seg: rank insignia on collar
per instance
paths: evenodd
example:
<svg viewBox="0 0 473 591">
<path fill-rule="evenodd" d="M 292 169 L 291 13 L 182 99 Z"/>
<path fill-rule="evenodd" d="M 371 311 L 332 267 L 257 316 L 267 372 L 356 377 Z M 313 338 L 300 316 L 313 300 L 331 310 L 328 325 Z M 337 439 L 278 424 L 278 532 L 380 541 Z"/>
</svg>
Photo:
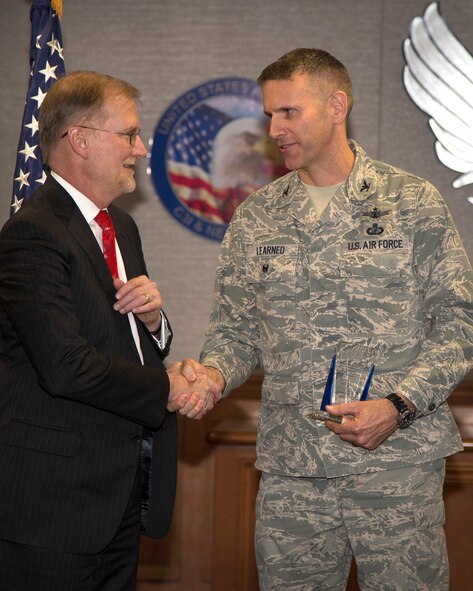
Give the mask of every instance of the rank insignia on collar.
<svg viewBox="0 0 473 591">
<path fill-rule="evenodd" d="M 363 217 L 367 217 L 371 219 L 379 219 L 386 215 L 388 215 L 392 212 L 389 210 L 385 210 L 383 211 L 376 207 L 372 207 L 374 208 L 370 211 L 366 211 L 362 212 Z"/>
<path fill-rule="evenodd" d="M 367 182 L 365 178 L 363 181 L 363 183 L 360 189 L 360 192 L 367 191 L 368 191 L 370 187 L 370 183 Z"/>
<path fill-rule="evenodd" d="M 287 186 L 283 192 L 283 196 L 286 197 L 287 197 L 289 189 L 289 186 Z"/>
</svg>

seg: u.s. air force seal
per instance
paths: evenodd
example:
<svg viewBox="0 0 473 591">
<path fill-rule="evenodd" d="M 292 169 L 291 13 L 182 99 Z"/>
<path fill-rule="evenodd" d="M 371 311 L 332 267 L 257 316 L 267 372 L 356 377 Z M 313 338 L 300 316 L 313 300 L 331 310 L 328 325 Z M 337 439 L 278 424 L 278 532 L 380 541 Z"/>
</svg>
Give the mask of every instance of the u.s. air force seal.
<svg viewBox="0 0 473 591">
<path fill-rule="evenodd" d="M 184 93 L 166 110 L 158 122 L 153 138 L 150 142 L 150 170 L 157 193 L 165 206 L 174 217 L 187 228 L 209 239 L 221 240 L 235 208 L 252 192 L 276 178 L 285 172 L 278 153 L 267 135 L 267 126 L 263 112 L 260 87 L 253 80 L 242 78 L 223 78 L 211 80 Z"/>
</svg>

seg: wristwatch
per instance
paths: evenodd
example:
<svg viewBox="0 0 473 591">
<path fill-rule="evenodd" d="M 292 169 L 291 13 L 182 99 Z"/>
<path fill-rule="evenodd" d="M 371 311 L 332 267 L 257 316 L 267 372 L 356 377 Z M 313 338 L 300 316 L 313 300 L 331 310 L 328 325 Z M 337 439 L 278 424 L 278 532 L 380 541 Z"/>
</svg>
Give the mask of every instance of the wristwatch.
<svg viewBox="0 0 473 591">
<path fill-rule="evenodd" d="M 395 407 L 398 412 L 397 422 L 400 429 L 405 429 L 412 424 L 416 417 L 416 411 L 410 409 L 401 397 L 395 393 L 391 393 L 385 397 L 395 406 Z"/>
</svg>

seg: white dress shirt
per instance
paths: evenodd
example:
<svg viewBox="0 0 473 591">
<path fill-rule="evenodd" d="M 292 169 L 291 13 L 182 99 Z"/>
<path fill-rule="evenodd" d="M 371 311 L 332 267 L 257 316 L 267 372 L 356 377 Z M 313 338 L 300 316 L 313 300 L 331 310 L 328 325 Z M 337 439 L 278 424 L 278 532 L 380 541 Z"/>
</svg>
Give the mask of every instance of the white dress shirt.
<svg viewBox="0 0 473 591">
<path fill-rule="evenodd" d="M 94 203 L 59 175 L 52 171 L 51 176 L 65 189 L 75 202 L 91 229 L 103 253 L 103 246 L 102 229 L 95 220 L 95 218 L 100 210 Z M 131 311 L 127 315 L 134 340 L 142 363 L 144 362 L 140 342 L 135 316 Z M 161 312 L 161 327 L 159 336 L 152 335 L 161 350 L 164 349 L 166 342 L 168 333 L 165 319 Z M 127 279 L 125 267 L 118 243 L 115 238 L 115 245 L 119 278 L 126 283 Z"/>
</svg>

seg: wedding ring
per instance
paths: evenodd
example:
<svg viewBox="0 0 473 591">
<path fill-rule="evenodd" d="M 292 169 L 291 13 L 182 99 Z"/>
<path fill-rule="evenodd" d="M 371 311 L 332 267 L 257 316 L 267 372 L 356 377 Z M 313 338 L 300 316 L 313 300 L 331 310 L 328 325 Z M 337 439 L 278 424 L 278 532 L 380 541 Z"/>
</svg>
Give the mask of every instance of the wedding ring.
<svg viewBox="0 0 473 591">
<path fill-rule="evenodd" d="M 149 303 L 150 301 L 150 297 L 148 293 L 144 293 L 146 294 L 143 294 L 146 300 L 146 303 Z"/>
</svg>

